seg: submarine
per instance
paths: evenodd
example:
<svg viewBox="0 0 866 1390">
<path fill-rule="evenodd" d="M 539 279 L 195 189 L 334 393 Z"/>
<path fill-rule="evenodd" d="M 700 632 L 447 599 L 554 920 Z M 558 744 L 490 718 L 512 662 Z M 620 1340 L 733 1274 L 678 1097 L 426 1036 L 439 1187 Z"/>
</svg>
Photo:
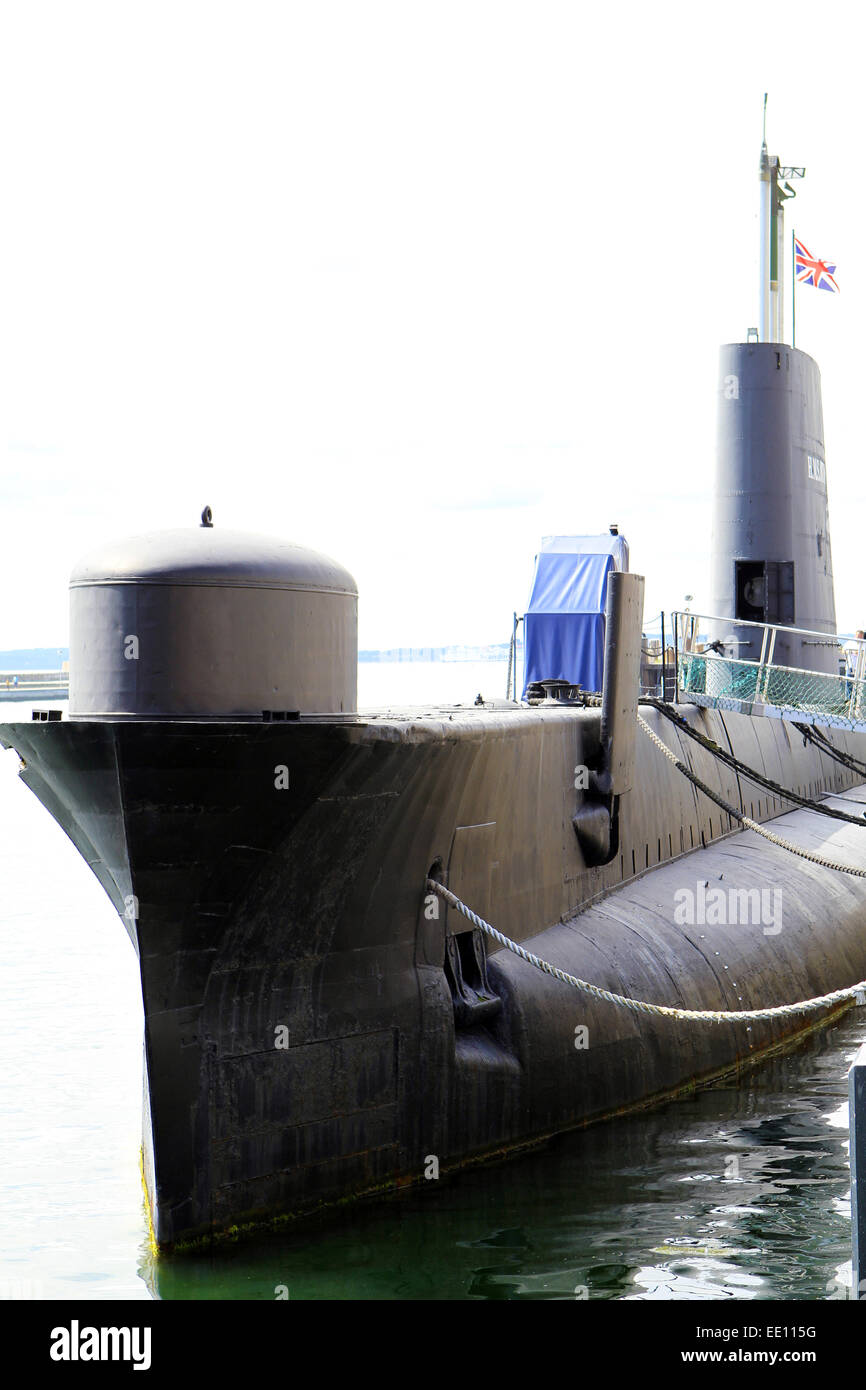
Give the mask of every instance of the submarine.
<svg viewBox="0 0 866 1390">
<path fill-rule="evenodd" d="M 138 956 L 144 1015 L 142 1168 L 154 1247 L 177 1251 L 426 1180 L 733 1076 L 863 1001 L 866 955 L 866 730 L 862 648 L 853 674 L 839 669 L 818 364 L 782 338 L 780 261 L 784 170 L 762 150 L 762 274 L 760 331 L 721 349 L 717 389 L 719 422 L 712 549 L 712 614 L 674 614 L 674 690 L 641 692 L 643 577 L 631 572 L 623 538 L 547 538 L 539 552 L 525 623 L 526 672 L 520 699 L 361 712 L 357 707 L 357 585 L 339 562 L 283 539 L 224 530 L 205 508 L 200 525 L 110 542 L 77 564 L 71 578 L 69 716 L 0 724 L 0 743 L 18 752 L 20 776 L 72 840 L 107 892 Z"/>
</svg>

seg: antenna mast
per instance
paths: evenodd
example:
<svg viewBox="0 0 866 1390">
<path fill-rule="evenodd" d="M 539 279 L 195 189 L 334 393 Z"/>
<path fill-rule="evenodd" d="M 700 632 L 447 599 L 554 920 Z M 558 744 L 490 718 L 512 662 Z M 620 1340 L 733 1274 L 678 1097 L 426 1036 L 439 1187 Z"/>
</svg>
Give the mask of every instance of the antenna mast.
<svg viewBox="0 0 866 1390">
<path fill-rule="evenodd" d="M 783 278 L 784 256 L 784 201 L 796 195 L 788 180 L 804 177 L 805 167 L 780 166 L 778 156 L 768 156 L 766 133 L 767 93 L 763 100 L 763 127 L 760 163 L 760 211 L 759 215 L 760 237 L 759 272 L 759 342 L 782 342 L 784 338 L 783 302 L 784 298 Z"/>
<path fill-rule="evenodd" d="M 759 341 L 766 342 L 771 340 L 770 318 L 770 254 L 772 210 L 772 188 L 766 140 L 766 117 L 767 93 L 765 93 L 763 107 L 763 132 L 760 162 L 760 201 L 759 222 L 760 242 L 759 265 Z"/>
</svg>

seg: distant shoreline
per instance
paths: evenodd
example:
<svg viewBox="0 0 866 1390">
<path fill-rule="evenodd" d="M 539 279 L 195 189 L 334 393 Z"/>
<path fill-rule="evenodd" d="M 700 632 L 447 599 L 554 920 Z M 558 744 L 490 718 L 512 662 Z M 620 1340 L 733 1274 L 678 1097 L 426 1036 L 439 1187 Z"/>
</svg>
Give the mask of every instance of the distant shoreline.
<svg viewBox="0 0 866 1390">
<path fill-rule="evenodd" d="M 358 664 L 447 663 L 508 663 L 510 642 L 479 644 L 456 644 L 438 647 L 428 646 L 404 646 L 386 649 L 363 649 L 358 652 Z M 60 670 L 69 659 L 69 647 L 45 647 L 0 651 L 0 673 L 46 672 Z M 523 659 L 523 637 L 517 641 L 517 654 L 519 661 Z"/>
<path fill-rule="evenodd" d="M 499 643 L 479 646 L 457 645 L 442 647 L 404 647 L 380 650 L 361 650 L 358 654 L 358 663 L 449 662 L 483 662 L 500 663 L 508 661 L 509 643 Z M 523 644 L 519 641 L 517 645 L 518 652 L 522 654 Z"/>
</svg>

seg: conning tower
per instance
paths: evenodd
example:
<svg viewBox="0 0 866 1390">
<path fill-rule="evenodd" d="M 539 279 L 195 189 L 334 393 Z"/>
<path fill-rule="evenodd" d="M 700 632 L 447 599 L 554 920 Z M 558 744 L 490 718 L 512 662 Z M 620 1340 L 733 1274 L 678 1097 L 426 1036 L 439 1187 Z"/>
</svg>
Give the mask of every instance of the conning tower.
<svg viewBox="0 0 866 1390">
<path fill-rule="evenodd" d="M 759 330 L 745 343 L 729 344 L 721 348 L 718 393 L 717 463 L 713 515 L 710 612 L 728 621 L 710 624 L 710 639 L 718 642 L 721 654 L 739 660 L 760 659 L 761 631 L 738 623 L 765 623 L 836 636 L 836 624 L 819 366 L 811 357 L 783 341 L 782 286 L 784 200 L 794 195 L 788 179 L 804 175 L 804 169 L 782 168 L 777 157 L 768 158 L 765 138 L 761 154 L 761 232 Z M 836 641 L 779 632 L 773 655 L 774 664 L 830 673 L 838 671 Z"/>
</svg>

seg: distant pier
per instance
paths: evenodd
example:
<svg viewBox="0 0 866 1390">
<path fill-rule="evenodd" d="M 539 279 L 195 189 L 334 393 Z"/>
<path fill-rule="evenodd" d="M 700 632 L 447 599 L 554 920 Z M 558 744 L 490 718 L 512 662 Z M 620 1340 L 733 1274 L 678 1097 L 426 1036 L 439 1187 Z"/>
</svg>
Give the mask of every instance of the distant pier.
<svg viewBox="0 0 866 1390">
<path fill-rule="evenodd" d="M 0 702 L 9 701 L 26 701 L 30 702 L 45 699 L 67 699 L 69 691 L 69 670 L 57 670 L 41 671 L 19 670 L 17 671 L 0 671 Z"/>
</svg>

